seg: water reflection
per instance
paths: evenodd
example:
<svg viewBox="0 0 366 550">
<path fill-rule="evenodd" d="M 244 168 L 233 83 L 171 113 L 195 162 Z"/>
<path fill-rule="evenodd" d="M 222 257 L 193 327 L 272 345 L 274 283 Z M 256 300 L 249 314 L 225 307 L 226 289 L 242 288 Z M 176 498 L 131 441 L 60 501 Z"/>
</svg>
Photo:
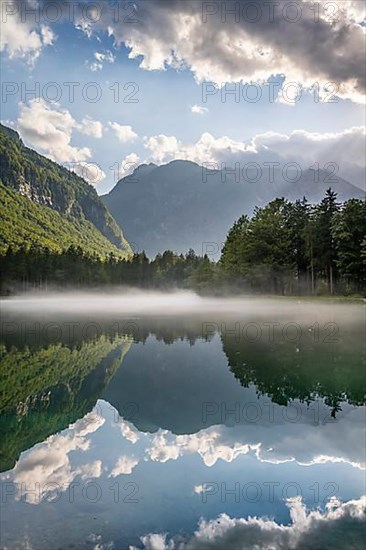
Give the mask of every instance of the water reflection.
<svg viewBox="0 0 366 550">
<path fill-rule="evenodd" d="M 0 346 L 1 368 L 1 380 L 0 433 L 2 443 L 0 453 L 0 469 L 5 470 L 13 466 L 21 451 L 44 439 L 49 435 L 63 429 L 92 409 L 103 388 L 113 376 L 119 367 L 132 342 L 130 337 L 109 339 L 104 335 L 96 340 L 80 342 L 79 345 L 69 347 L 60 343 L 34 349 L 30 349 L 24 341 L 22 349 L 12 346 L 8 351 L 4 345 Z"/>
<path fill-rule="evenodd" d="M 355 548 L 361 547 L 365 457 L 365 380 L 363 344 L 363 307 L 335 305 L 309 310 L 308 305 L 277 308 L 246 311 L 244 305 L 241 311 L 196 311 L 194 315 L 132 316 L 72 316 L 64 311 L 52 316 L 39 312 L 6 311 L 1 333 L 1 474 L 3 518 L 5 529 L 4 547 L 59 548 L 127 548 L 131 545 L 140 548 L 250 548 L 256 543 L 266 547 L 344 547 L 351 531 Z M 338 331 L 333 341 L 323 341 L 335 327 Z M 295 324 L 301 327 L 301 335 L 295 333 Z M 264 335 L 270 322 L 271 333 Z"/>
<path fill-rule="evenodd" d="M 364 472 L 357 466 L 334 460 L 312 464 L 312 468 L 305 468 L 291 458 L 283 462 L 269 456 L 261 456 L 260 434 L 251 442 L 242 426 L 234 432 L 225 426 L 213 426 L 196 434 L 176 435 L 164 429 L 154 434 L 141 432 L 130 422 L 125 421 L 109 403 L 100 399 L 93 411 L 62 432 L 51 436 L 22 455 L 13 470 L 2 476 L 3 493 L 6 497 L 6 509 L 4 517 L 7 527 L 7 535 L 19 548 L 24 532 L 21 527 L 22 514 L 26 513 L 31 547 L 44 548 L 64 547 L 54 543 L 65 536 L 62 525 L 66 522 L 69 530 L 66 541 L 79 547 L 87 541 L 91 530 L 104 542 L 113 541 L 116 548 L 127 548 L 130 543 L 139 545 L 140 537 L 153 532 L 174 534 L 181 530 L 192 535 L 200 516 L 211 520 L 224 513 L 227 519 L 250 516 L 273 517 L 277 525 L 291 523 L 288 505 L 292 511 L 292 521 L 300 514 L 305 518 L 305 505 L 309 508 L 320 507 L 326 516 L 325 504 L 333 495 L 345 502 L 356 499 L 355 510 L 352 516 L 361 515 L 361 501 Z M 44 543 L 37 538 L 42 533 Z M 290 497 L 300 497 L 294 501 Z"/>
</svg>

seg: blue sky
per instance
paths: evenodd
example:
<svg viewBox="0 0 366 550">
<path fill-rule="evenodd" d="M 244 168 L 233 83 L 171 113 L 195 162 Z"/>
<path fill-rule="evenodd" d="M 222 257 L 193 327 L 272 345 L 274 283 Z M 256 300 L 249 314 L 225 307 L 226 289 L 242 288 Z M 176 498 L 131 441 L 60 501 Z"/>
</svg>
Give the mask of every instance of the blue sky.
<svg viewBox="0 0 366 550">
<path fill-rule="evenodd" d="M 273 148 L 274 160 L 281 154 L 284 162 L 298 157 L 304 167 L 338 161 L 341 165 L 341 174 L 357 185 L 362 185 L 364 130 L 364 106 L 359 97 L 363 82 L 356 65 L 351 62 L 365 29 L 359 24 L 363 18 L 354 2 L 346 0 L 350 7 L 340 15 L 339 34 L 327 20 L 313 23 L 314 33 L 319 33 L 319 24 L 323 25 L 325 38 L 339 49 L 327 52 L 327 59 L 319 60 L 325 49 L 314 50 L 294 41 L 294 24 L 302 44 L 303 20 L 293 23 L 280 19 L 282 42 L 272 36 L 273 26 L 257 25 L 254 33 L 245 21 L 222 22 L 222 2 L 213 3 L 219 12 L 202 21 L 202 2 L 174 0 L 169 4 L 160 0 L 139 0 L 133 9 L 141 20 L 138 25 L 120 21 L 111 28 L 111 7 L 92 28 L 82 29 L 83 17 L 70 21 L 65 17 L 52 24 L 42 11 L 47 2 L 39 2 L 39 23 L 31 16 L 21 18 L 22 3 L 11 1 L 1 3 L 8 5 L 3 28 L 9 27 L 2 42 L 2 121 L 19 131 L 25 143 L 60 163 L 96 163 L 100 168 L 95 176 L 83 167 L 76 167 L 95 184 L 99 193 L 110 191 L 118 177 L 130 171 L 132 166 L 144 162 L 164 163 L 176 158 L 188 158 L 197 162 L 235 163 L 260 158 L 261 151 Z M 324 91 L 328 82 L 337 93 L 333 101 L 315 101 L 311 86 L 316 81 Z M 281 100 L 281 85 L 295 82 L 302 95 L 296 104 Z M 259 71 L 253 59 L 257 53 L 259 43 L 275 61 Z M 203 102 L 203 94 L 208 82 L 216 82 L 217 91 Z M 223 101 L 219 86 L 238 90 L 237 102 L 231 93 Z M 245 91 L 261 93 L 263 98 L 254 103 L 244 98 Z M 96 89 L 95 82 L 101 95 L 97 102 L 87 101 L 84 91 L 94 94 Z M 79 83 L 75 88 L 75 101 L 71 102 L 66 82 Z M 304 20 L 310 13 L 306 0 L 298 0 Z M 270 101 L 268 82 L 276 83 L 275 101 Z M 336 61 L 347 55 L 353 56 L 343 70 Z M 235 40 L 245 44 L 239 52 L 232 50 Z M 282 145 L 285 135 L 290 142 L 285 154 Z M 181 25 L 187 25 L 182 37 L 178 35 Z M 120 90 L 119 100 L 114 102 L 116 87 Z M 289 52 L 299 49 L 292 60 Z M 187 4 L 191 4 L 191 12 L 185 12 Z M 37 86 L 36 93 L 25 93 Z M 246 88 L 252 81 L 256 87 Z M 344 151 L 344 158 L 340 158 L 339 151 Z M 212 57 L 206 50 L 212 48 Z"/>
</svg>

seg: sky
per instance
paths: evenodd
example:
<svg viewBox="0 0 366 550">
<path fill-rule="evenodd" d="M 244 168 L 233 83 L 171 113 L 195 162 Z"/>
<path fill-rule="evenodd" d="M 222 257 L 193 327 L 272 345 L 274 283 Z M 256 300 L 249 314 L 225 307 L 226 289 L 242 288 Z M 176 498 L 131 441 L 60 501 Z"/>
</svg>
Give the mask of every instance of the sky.
<svg viewBox="0 0 366 550">
<path fill-rule="evenodd" d="M 176 0 L 97 1 L 1 0 L 2 123 L 17 129 L 26 145 L 85 177 L 102 195 L 114 187 L 117 181 L 142 163 L 164 164 L 178 158 L 218 167 L 239 165 L 240 169 L 250 163 L 276 162 L 282 169 L 290 162 L 297 162 L 303 170 L 314 166 L 327 169 L 335 164 L 339 175 L 364 189 L 365 147 L 365 115 L 364 102 L 365 80 L 365 2 L 358 0 L 317 1 L 303 0 L 242 0 L 230 1 Z"/>
</svg>

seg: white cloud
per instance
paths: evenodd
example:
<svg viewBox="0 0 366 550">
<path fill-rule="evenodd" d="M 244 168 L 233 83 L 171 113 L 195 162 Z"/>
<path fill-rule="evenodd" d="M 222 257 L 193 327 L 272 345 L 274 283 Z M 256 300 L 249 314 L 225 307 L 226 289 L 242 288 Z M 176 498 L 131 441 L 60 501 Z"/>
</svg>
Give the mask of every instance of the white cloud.
<svg viewBox="0 0 366 550">
<path fill-rule="evenodd" d="M 92 72 L 96 72 L 102 69 L 103 67 L 104 66 L 100 63 L 94 62 L 93 63 L 87 64 Z"/>
<path fill-rule="evenodd" d="M 106 177 L 105 173 L 97 163 L 93 162 L 79 162 L 75 163 L 71 163 L 69 167 L 67 162 L 64 166 L 75 172 L 78 175 L 94 186 L 96 186 L 102 182 Z"/>
<path fill-rule="evenodd" d="M 175 136 L 167 136 L 162 134 L 146 138 L 145 139 L 145 146 L 150 152 L 152 161 L 161 164 L 169 161 L 175 158 L 179 158 L 175 155 L 179 155 L 179 142 Z M 186 158 L 182 156 L 181 158 Z"/>
<path fill-rule="evenodd" d="M 198 82 L 212 81 L 220 85 L 227 82 L 265 82 L 273 75 L 285 75 L 284 83 L 297 82 L 309 88 L 318 82 L 322 90 L 328 82 L 334 82 L 337 89 L 336 96 L 358 102 L 364 102 L 365 81 L 364 68 L 364 45 L 365 29 L 358 22 L 363 19 L 364 9 L 354 0 L 336 1 L 333 11 L 326 7 L 326 0 L 321 2 L 318 21 L 309 0 L 296 1 L 297 13 L 288 8 L 288 0 L 277 0 L 272 13 L 268 4 L 261 8 L 257 20 L 253 23 L 253 11 L 247 10 L 248 0 L 235 1 L 238 16 L 228 15 L 225 22 L 225 3 L 213 3 L 213 14 L 205 16 L 205 4 L 192 0 L 172 0 L 168 3 L 164 0 L 141 0 L 137 16 L 139 25 L 118 25 L 113 19 L 113 14 L 106 12 L 94 26 L 84 24 L 84 31 L 88 33 L 104 30 L 114 36 L 116 45 L 122 43 L 130 49 L 129 58 L 141 58 L 140 67 L 146 70 L 164 70 L 167 66 L 190 69 Z M 300 18 L 295 22 L 291 21 L 297 14 Z"/>
<path fill-rule="evenodd" d="M 81 123 L 78 128 L 80 132 L 84 134 L 98 139 L 103 137 L 103 126 L 101 122 L 100 121 L 96 121 L 87 116 L 83 118 Z"/>
<path fill-rule="evenodd" d="M 225 157 L 229 160 L 231 156 L 240 152 L 243 153 L 250 150 L 250 144 L 233 140 L 226 136 L 216 138 L 206 131 L 201 136 L 196 143 L 190 144 L 185 144 L 180 141 L 174 136 L 169 136 L 161 135 L 145 138 L 145 148 L 149 150 L 151 154 L 151 160 L 159 164 L 170 162 L 171 160 L 180 159 L 190 160 L 199 164 L 210 163 L 216 162 L 220 159 L 221 153 L 225 153 Z"/>
<path fill-rule="evenodd" d="M 214 427 L 199 432 L 195 434 L 174 436 L 165 430 L 160 430 L 158 434 L 153 438 L 151 445 L 147 451 L 149 456 L 152 461 L 166 462 L 170 460 L 176 460 L 185 454 L 198 453 L 201 457 L 206 466 L 211 467 L 219 460 L 227 462 L 231 462 L 236 459 L 239 455 L 247 454 L 250 450 L 259 450 L 260 444 L 249 445 L 237 443 L 238 442 L 228 444 L 223 441 L 219 430 Z"/>
<path fill-rule="evenodd" d="M 116 58 L 115 56 L 111 51 L 107 50 L 105 53 L 99 52 L 95 52 L 94 55 L 95 59 L 100 62 L 105 62 L 110 64 L 114 63 Z"/>
<path fill-rule="evenodd" d="M 333 163 L 339 167 L 338 174 L 351 182 L 361 186 L 364 180 L 363 174 L 366 162 L 364 146 L 365 138 L 365 127 L 353 127 L 337 133 L 313 133 L 302 130 L 296 130 L 288 135 L 271 132 L 256 135 L 252 139 L 245 141 L 234 140 L 227 136 L 215 137 L 206 131 L 195 143 L 183 143 L 174 136 L 158 135 L 144 139 L 144 145 L 150 154 L 147 160 L 159 164 L 163 164 L 178 159 L 190 160 L 201 165 L 212 164 L 220 168 L 222 163 L 228 167 L 233 167 L 237 163 L 243 166 L 251 162 L 258 163 L 262 168 L 265 162 L 279 162 L 281 169 L 289 162 L 297 162 L 304 170 L 313 167 L 317 161 L 320 169 L 324 169 L 328 163 Z"/>
<path fill-rule="evenodd" d="M 2 20 L 0 38 L 0 51 L 5 51 L 11 59 L 16 57 L 23 58 L 30 64 L 34 64 L 41 53 L 42 49 L 46 46 L 52 45 L 55 39 L 53 31 L 47 26 L 36 22 L 33 17 L 22 18 L 20 14 L 19 3 L 14 0 L 10 0 L 2 5 Z M 23 10 L 26 5 L 23 1 Z M 28 7 L 30 6 L 28 1 Z"/>
<path fill-rule="evenodd" d="M 163 550 L 174 549 L 174 542 L 167 545 L 166 541 L 167 535 L 165 534 L 152 534 L 154 533 L 141 537 L 141 540 L 144 546 L 144 550 Z M 135 547 L 130 546 L 130 550 L 136 550 Z"/>
<path fill-rule="evenodd" d="M 97 478 L 101 476 L 102 470 L 102 462 L 97 460 L 72 467 L 69 454 L 74 451 L 87 451 L 91 445 L 88 436 L 98 430 L 104 424 L 105 419 L 97 414 L 95 409 L 83 418 L 70 426 L 68 430 L 51 436 L 44 442 L 36 445 L 29 451 L 24 454 L 16 464 L 12 472 L 12 479 L 18 489 L 18 499 L 24 494 L 26 501 L 33 504 L 38 504 L 45 498 L 49 491 L 57 487 L 58 491 L 65 491 L 75 478 L 80 475 L 83 480 L 90 478 Z"/>
<path fill-rule="evenodd" d="M 191 111 L 192 113 L 202 115 L 208 112 L 209 111 L 208 108 L 200 106 L 196 104 L 192 106 L 191 107 Z"/>
<path fill-rule="evenodd" d="M 352 544 L 356 547 L 363 547 L 366 497 L 342 503 L 332 498 L 328 503 L 325 511 L 315 510 L 309 512 L 299 497 L 287 500 L 287 505 L 290 511 L 291 523 L 287 525 L 280 524 L 271 519 L 253 517 L 243 518 L 232 518 L 224 513 L 212 520 L 201 520 L 197 529 L 193 536 L 182 541 L 182 536 L 167 540 L 167 534 L 151 533 L 140 538 L 145 550 L 220 550 L 224 548 L 234 548 L 238 550 L 248 550 L 254 548 L 258 550 L 280 550 L 310 548 L 347 547 L 349 540 L 349 534 L 352 533 Z M 134 546 L 130 550 L 137 550 Z"/>
<path fill-rule="evenodd" d="M 131 474 L 134 468 L 138 463 L 138 461 L 136 458 L 132 457 L 125 456 L 121 456 L 112 470 L 109 476 L 110 477 L 116 477 L 122 474 L 126 474 L 127 475 Z"/>
<path fill-rule="evenodd" d="M 101 138 L 103 130 L 101 122 L 85 117 L 79 124 L 73 117 L 69 111 L 62 108 L 58 103 L 48 104 L 42 98 L 32 100 L 27 104 L 19 103 L 19 115 L 17 123 L 20 134 L 30 145 L 38 149 L 50 159 L 62 164 L 82 177 L 92 184 L 97 185 L 107 176 L 97 163 L 88 161 L 93 154 L 88 147 L 74 147 L 71 142 L 74 130 L 95 138 Z"/>
<path fill-rule="evenodd" d="M 134 444 L 140 439 L 139 435 L 139 431 L 137 429 L 133 424 L 123 420 L 120 418 L 118 422 L 118 424 L 120 428 L 122 436 L 132 443 Z"/>
<path fill-rule="evenodd" d="M 116 58 L 115 56 L 111 51 L 107 50 L 106 52 L 96 52 L 94 53 L 94 57 L 96 61 L 90 62 L 87 61 L 86 64 L 90 69 L 92 72 L 96 72 L 100 70 L 102 70 L 104 62 L 105 63 L 112 64 L 114 63 Z"/>
<path fill-rule="evenodd" d="M 304 418 L 304 423 L 300 425 L 295 423 L 284 423 L 281 430 L 269 430 L 269 425 L 257 426 L 236 425 L 235 427 L 213 426 L 203 429 L 195 434 L 181 435 L 175 435 L 167 430 L 160 430 L 152 436 L 146 447 L 146 457 L 155 462 L 166 462 L 170 460 L 177 460 L 185 455 L 198 454 L 208 468 L 216 464 L 219 460 L 230 463 L 239 457 L 251 453 L 262 463 L 279 464 L 287 462 L 296 462 L 301 465 L 326 464 L 344 463 L 361 470 L 365 468 L 363 423 L 364 411 L 344 405 L 344 416 L 338 427 L 339 438 L 334 440 L 334 425 L 329 422 L 314 430 L 312 412 L 306 410 L 306 406 L 301 407 Z M 281 423 L 282 411 L 281 407 L 276 406 L 274 413 L 277 422 Z M 324 455 L 324 448 L 328 450 Z"/>
<path fill-rule="evenodd" d="M 169 431 L 160 429 L 156 434 L 139 432 L 132 423 L 119 418 L 116 410 L 104 401 L 99 401 L 93 411 L 62 432 L 51 437 L 22 454 L 14 469 L 6 476 L 19 486 L 23 482 L 29 489 L 29 497 L 36 505 L 37 497 L 31 495 L 35 483 L 39 483 L 42 497 L 47 483 L 57 483 L 64 491 L 77 476 L 98 478 L 102 475 L 103 452 L 99 460 L 90 461 L 85 459 L 83 464 L 78 458 L 76 465 L 72 464 L 73 451 L 79 451 L 79 456 L 83 458 L 83 451 L 91 450 L 91 436 L 113 417 L 118 419 L 114 424 L 117 435 L 119 430 L 126 441 L 117 440 L 117 445 L 107 449 L 108 459 L 113 458 L 114 464 L 109 473 L 109 477 L 129 475 L 138 464 L 146 461 L 159 462 L 176 461 L 185 456 L 199 456 L 207 467 L 213 467 L 219 460 L 230 464 L 243 455 L 249 455 L 263 464 L 277 464 L 295 461 L 298 465 L 331 464 L 344 464 L 357 470 L 364 469 L 364 410 L 344 405 L 343 415 L 337 426 L 338 438 L 334 438 L 335 425 L 331 423 L 321 424 L 315 428 L 313 422 L 313 411 L 309 411 L 306 404 L 303 405 L 304 416 L 301 423 L 277 423 L 277 416 L 283 408 L 275 406 L 274 414 L 276 430 L 269 429 L 272 423 L 261 425 L 237 425 L 231 428 L 215 425 L 193 434 L 176 435 Z M 194 493 L 200 494 L 203 488 L 198 477 L 192 489 Z M 327 456 L 321 454 L 327 449 Z"/>
<path fill-rule="evenodd" d="M 73 130 L 79 126 L 68 110 L 61 108 L 59 104 L 48 104 L 42 99 L 33 99 L 27 104 L 19 103 L 19 112 L 18 125 L 21 135 L 32 145 L 43 150 L 49 158 L 57 162 L 77 162 L 84 161 L 91 157 L 91 151 L 86 147 L 81 148 L 73 147 L 70 143 Z"/>
<path fill-rule="evenodd" d="M 105 418 L 101 416 L 98 412 L 97 408 L 94 408 L 91 412 L 87 413 L 83 418 L 79 420 L 75 423 L 70 426 L 70 430 L 71 428 L 77 436 L 81 437 L 85 437 L 85 436 L 95 432 L 102 426 L 103 426 L 105 422 Z"/>
<path fill-rule="evenodd" d="M 319 4 L 321 5 L 321 9 L 319 9 L 319 17 L 325 20 L 336 19 L 342 9 L 343 13 L 343 16 L 360 24 L 365 21 L 366 13 L 366 3 L 359 0 L 342 0 L 334 3 L 334 6 L 329 6 L 329 0 L 319 0 Z M 308 3 L 311 4 L 314 0 L 303 0 L 304 4 Z"/>
<path fill-rule="evenodd" d="M 135 140 L 139 137 L 138 136 L 133 130 L 131 126 L 127 125 L 121 125 L 116 122 L 109 122 L 109 125 L 115 133 L 118 139 L 121 143 L 125 143 L 130 142 Z"/>
<path fill-rule="evenodd" d="M 220 85 L 227 82 L 265 82 L 273 75 L 285 75 L 284 83 L 297 82 L 309 88 L 317 81 L 322 89 L 329 82 L 335 83 L 337 96 L 357 102 L 364 102 L 365 81 L 364 68 L 364 46 L 365 28 L 360 23 L 365 20 L 365 4 L 359 0 L 337 0 L 329 5 L 328 0 L 320 0 L 318 16 L 311 0 L 298 0 L 290 6 L 288 0 L 278 0 L 271 5 L 270 1 L 260 6 L 257 18 L 249 0 L 237 0 L 234 4 L 237 10 L 236 17 L 231 14 L 225 18 L 226 3 L 220 2 L 211 4 L 195 0 L 140 0 L 135 17 L 139 24 L 119 24 L 115 17 L 115 10 L 103 10 L 97 14 L 97 8 L 89 8 L 89 18 L 85 18 L 81 3 L 75 5 L 75 25 L 90 37 L 93 33 L 106 32 L 114 39 L 116 48 L 122 43 L 128 48 L 130 59 L 140 59 L 140 67 L 145 70 L 165 70 L 168 66 L 178 69 L 186 68 L 192 72 L 197 82 L 212 81 Z M 25 24 L 19 17 L 18 2 L 12 0 L 9 6 L 14 6 L 14 15 L 9 15 L 3 26 L 2 49 L 6 49 L 10 56 L 17 56 L 37 58 L 43 47 L 52 43 L 54 39 L 52 30 L 35 24 L 31 16 Z M 115 55 L 108 50 L 94 53 L 94 61 L 88 65 L 92 71 L 100 70 L 104 63 L 114 63 Z M 65 18 L 69 17 L 67 2 L 59 2 Z M 292 21 L 297 15 L 299 20 Z"/>
</svg>

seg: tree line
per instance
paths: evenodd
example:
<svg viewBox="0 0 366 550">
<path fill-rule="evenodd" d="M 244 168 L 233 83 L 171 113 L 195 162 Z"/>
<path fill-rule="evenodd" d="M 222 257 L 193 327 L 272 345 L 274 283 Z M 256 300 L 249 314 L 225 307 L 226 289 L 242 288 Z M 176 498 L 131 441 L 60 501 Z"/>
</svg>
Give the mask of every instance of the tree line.
<svg viewBox="0 0 366 550">
<path fill-rule="evenodd" d="M 329 188 L 320 204 L 311 206 L 306 199 L 289 202 L 282 198 L 276 199 L 263 208 L 256 208 L 251 219 L 243 215 L 231 228 L 222 252 L 220 263 L 227 276 L 234 281 L 239 281 L 249 289 L 283 294 L 359 293 L 365 291 L 366 273 L 366 200 L 351 199 L 342 204 L 337 202 L 337 195 Z"/>
<path fill-rule="evenodd" d="M 264 207 L 255 209 L 252 217 L 243 216 L 234 223 L 228 234 L 219 262 L 215 263 L 207 256 L 197 256 L 191 248 L 186 255 L 178 255 L 169 250 L 149 260 L 144 252 L 134 254 L 132 258 L 122 260 L 111 253 L 102 260 L 98 255 L 85 252 L 80 247 L 72 246 L 60 253 L 51 252 L 47 247 L 36 245 L 15 248 L 9 247 L 1 259 L 0 273 L 2 294 L 35 288 L 44 290 L 57 287 L 69 287 L 73 288 L 124 285 L 149 289 L 190 288 L 199 292 L 217 294 L 236 291 L 281 294 L 341 294 L 364 293 L 366 286 L 366 201 L 351 199 L 342 204 L 337 202 L 337 195 L 329 188 L 324 198 L 319 205 L 311 205 L 305 200 L 290 202 L 282 198 L 275 199 Z"/>
</svg>

